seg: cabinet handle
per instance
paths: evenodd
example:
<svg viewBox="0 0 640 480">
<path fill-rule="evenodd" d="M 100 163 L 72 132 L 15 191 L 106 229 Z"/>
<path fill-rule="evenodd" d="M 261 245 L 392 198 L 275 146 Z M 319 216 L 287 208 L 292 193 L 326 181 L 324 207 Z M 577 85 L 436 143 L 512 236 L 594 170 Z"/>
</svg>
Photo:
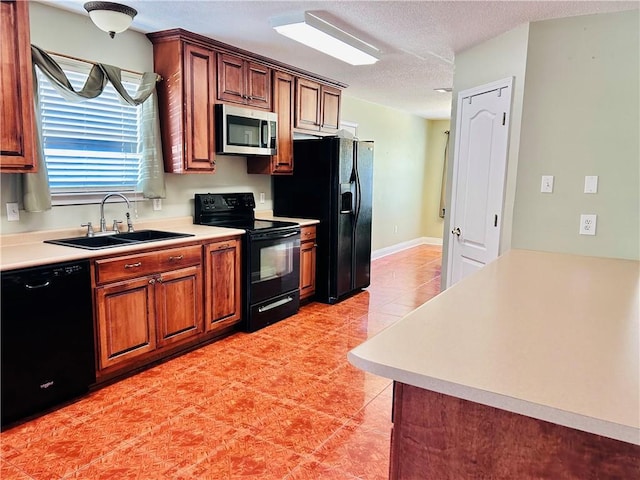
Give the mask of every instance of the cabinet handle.
<svg viewBox="0 0 640 480">
<path fill-rule="evenodd" d="M 223 249 L 225 249 L 229 247 L 229 245 L 230 244 L 226 243 L 224 244 L 223 244 L 217 247 L 218 250 Z"/>
<path fill-rule="evenodd" d="M 142 266 L 142 263 L 140 262 L 135 262 L 137 263 L 129 264 L 125 264 L 124 267 L 125 269 L 136 268 Z"/>
<path fill-rule="evenodd" d="M 183 259 L 184 257 L 184 255 L 181 255 L 177 256 L 171 256 L 169 257 L 169 261 L 179 261 Z"/>
<path fill-rule="evenodd" d="M 154 283 L 155 285 L 155 279 L 153 278 L 151 278 L 148 283 L 153 285 Z"/>
<path fill-rule="evenodd" d="M 162 283 L 163 281 L 162 277 L 158 277 L 156 281 L 158 282 L 156 283 Z"/>
</svg>

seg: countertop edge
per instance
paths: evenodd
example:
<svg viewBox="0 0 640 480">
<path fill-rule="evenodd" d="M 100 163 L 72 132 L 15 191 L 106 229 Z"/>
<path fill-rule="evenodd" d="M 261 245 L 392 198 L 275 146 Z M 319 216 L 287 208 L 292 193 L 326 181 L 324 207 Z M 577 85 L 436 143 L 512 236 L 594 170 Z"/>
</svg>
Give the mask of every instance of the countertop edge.
<svg viewBox="0 0 640 480">
<path fill-rule="evenodd" d="M 359 346 L 348 352 L 347 357 L 350 363 L 357 368 L 379 376 L 427 390 L 447 395 L 552 423 L 625 442 L 640 445 L 640 429 L 635 428 L 561 410 L 554 408 L 476 388 L 458 384 L 444 380 L 426 376 L 379 363 L 358 354 Z"/>
</svg>

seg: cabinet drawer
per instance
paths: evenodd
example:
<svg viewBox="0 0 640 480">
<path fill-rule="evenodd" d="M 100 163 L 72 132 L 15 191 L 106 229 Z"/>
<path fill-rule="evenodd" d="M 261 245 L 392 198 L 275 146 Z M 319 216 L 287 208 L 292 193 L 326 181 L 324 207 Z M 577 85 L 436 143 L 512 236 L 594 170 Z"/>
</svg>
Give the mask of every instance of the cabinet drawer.
<svg viewBox="0 0 640 480">
<path fill-rule="evenodd" d="M 130 255 L 111 259 L 98 260 L 95 262 L 96 282 L 100 284 L 143 276 L 157 272 L 159 267 L 159 262 L 157 253 L 153 252 L 151 253 Z"/>
<path fill-rule="evenodd" d="M 305 226 L 301 228 L 301 242 L 303 242 L 316 239 L 316 226 L 314 225 L 312 226 Z"/>
<path fill-rule="evenodd" d="M 161 271 L 167 271 L 194 265 L 200 265 L 202 256 L 201 246 L 197 245 L 191 246 L 179 247 L 160 251 L 156 253 L 158 260 L 158 266 Z"/>
</svg>

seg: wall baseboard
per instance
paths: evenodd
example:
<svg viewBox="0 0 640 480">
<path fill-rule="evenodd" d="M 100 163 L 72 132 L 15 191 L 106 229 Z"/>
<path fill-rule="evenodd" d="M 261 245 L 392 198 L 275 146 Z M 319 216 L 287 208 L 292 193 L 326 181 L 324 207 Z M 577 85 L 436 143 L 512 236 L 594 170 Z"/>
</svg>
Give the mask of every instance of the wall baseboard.
<svg viewBox="0 0 640 480">
<path fill-rule="evenodd" d="M 440 238 L 434 237 L 420 237 L 415 239 L 393 245 L 372 251 L 371 259 L 373 260 L 379 258 L 411 248 L 420 245 L 442 245 L 444 241 Z"/>
</svg>

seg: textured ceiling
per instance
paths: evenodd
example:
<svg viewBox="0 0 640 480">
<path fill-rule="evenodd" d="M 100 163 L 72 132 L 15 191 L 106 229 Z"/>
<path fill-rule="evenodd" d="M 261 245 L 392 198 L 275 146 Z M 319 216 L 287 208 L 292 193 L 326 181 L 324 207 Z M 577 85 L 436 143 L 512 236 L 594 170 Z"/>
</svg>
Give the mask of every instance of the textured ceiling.
<svg viewBox="0 0 640 480">
<path fill-rule="evenodd" d="M 435 87 L 452 87 L 454 58 L 457 53 L 527 22 L 560 17 L 638 9 L 639 1 L 343 1 L 198 1 L 116 0 L 139 10 L 131 28 L 144 33 L 179 27 L 277 60 L 350 85 L 347 95 L 409 112 L 427 118 L 449 118 L 451 95 L 434 92 Z M 314 9 L 338 26 L 378 47 L 382 52 L 382 59 L 374 65 L 354 67 L 298 44 L 276 33 L 270 26 L 270 18 Z M 43 3 L 79 13 L 86 13 L 82 7 L 84 0 L 52 0 Z"/>
</svg>

